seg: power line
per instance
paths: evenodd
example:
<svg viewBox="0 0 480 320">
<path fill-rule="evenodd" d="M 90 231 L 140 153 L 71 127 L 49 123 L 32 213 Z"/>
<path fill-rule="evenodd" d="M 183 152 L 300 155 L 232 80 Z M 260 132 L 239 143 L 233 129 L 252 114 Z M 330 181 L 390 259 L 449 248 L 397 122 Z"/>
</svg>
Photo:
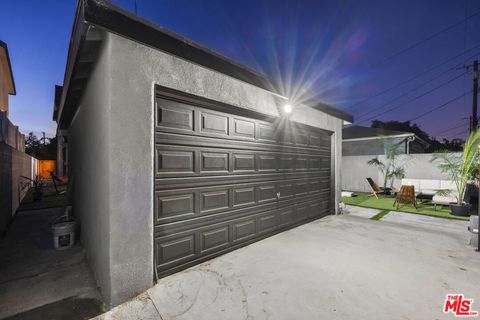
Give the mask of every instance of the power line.
<svg viewBox="0 0 480 320">
<path fill-rule="evenodd" d="M 416 91 L 426 85 L 429 84 L 435 80 L 452 71 L 452 70 L 456 70 L 456 67 L 452 67 L 454 68 L 449 68 L 449 69 L 426 81 L 402 94 L 394 98 L 389 100 L 389 101 L 377 108 L 373 107 L 372 110 L 368 111 L 365 113 L 359 115 L 359 118 L 362 118 L 372 113 L 373 113 L 379 109 L 382 109 L 388 106 L 392 103 L 404 97 L 409 95 L 411 93 Z"/>
<path fill-rule="evenodd" d="M 394 107 L 388 109 L 381 113 L 367 119 L 358 122 L 360 123 L 368 121 L 383 115 L 390 112 L 403 106 L 427 95 L 448 84 L 458 79 L 464 75 L 463 73 L 459 75 L 445 82 L 444 82 L 437 86 L 427 91 L 420 95 L 414 97 L 409 100 Z"/>
<path fill-rule="evenodd" d="M 402 86 L 415 80 L 426 74 L 452 61 L 453 61 L 469 52 L 479 47 L 480 47 L 480 44 L 478 44 L 467 50 L 466 50 L 461 53 L 449 58 L 442 62 L 430 68 L 415 75 L 410 78 L 392 86 L 384 90 L 373 95 L 367 97 L 361 101 L 347 108 L 349 109 L 353 108 L 366 102 L 372 99 L 380 96 L 392 90 Z M 477 53 L 464 60 L 468 61 L 480 54 L 478 51 Z"/>
<path fill-rule="evenodd" d="M 473 91 L 471 90 L 466 92 L 461 95 L 454 98 L 440 105 L 429 110 L 410 120 L 408 121 L 412 122 L 429 114 L 446 106 L 455 101 L 460 99 L 469 94 Z"/>
<path fill-rule="evenodd" d="M 461 122 L 461 124 L 453 126 L 454 127 L 450 127 L 435 134 L 434 135 L 434 136 L 437 135 L 443 134 L 459 128 L 462 127 L 463 127 L 467 124 L 464 122 L 470 119 L 463 119 Z"/>
<path fill-rule="evenodd" d="M 454 137 L 458 137 L 460 135 L 468 133 L 469 129 L 463 129 L 463 130 L 457 133 L 444 137 L 442 138 L 447 139 Z"/>
<path fill-rule="evenodd" d="M 480 11 L 477 11 L 466 17 L 464 19 L 444 28 L 437 32 L 421 40 L 416 42 L 401 50 L 385 58 L 381 63 L 385 63 L 385 62 L 410 50 L 417 47 L 422 44 L 438 36 L 455 28 L 460 25 L 461 25 L 470 19 L 478 15 L 480 15 Z"/>
</svg>

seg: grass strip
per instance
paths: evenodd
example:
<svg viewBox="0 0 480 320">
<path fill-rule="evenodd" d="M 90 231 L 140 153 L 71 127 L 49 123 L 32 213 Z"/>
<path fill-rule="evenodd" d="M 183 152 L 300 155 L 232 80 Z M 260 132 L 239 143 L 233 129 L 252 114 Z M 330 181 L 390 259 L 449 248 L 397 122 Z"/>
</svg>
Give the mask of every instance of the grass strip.
<svg viewBox="0 0 480 320">
<path fill-rule="evenodd" d="M 389 210 L 383 209 L 385 210 L 380 211 L 379 213 L 369 219 L 377 221 L 381 219 L 391 211 Z"/>
</svg>

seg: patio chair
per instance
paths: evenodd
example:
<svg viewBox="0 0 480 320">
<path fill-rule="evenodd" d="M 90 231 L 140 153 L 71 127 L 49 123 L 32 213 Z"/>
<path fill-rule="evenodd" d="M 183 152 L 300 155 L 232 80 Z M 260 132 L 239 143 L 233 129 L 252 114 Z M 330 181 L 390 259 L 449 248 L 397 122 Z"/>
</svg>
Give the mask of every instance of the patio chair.
<svg viewBox="0 0 480 320">
<path fill-rule="evenodd" d="M 372 194 L 368 196 L 374 196 L 378 199 L 377 193 L 378 194 L 385 194 L 385 189 L 381 187 L 380 187 L 374 182 L 372 178 L 368 177 L 369 178 L 366 178 L 368 184 L 372 192 Z"/>
<path fill-rule="evenodd" d="M 66 193 L 66 190 L 60 191 L 58 189 L 59 186 L 67 185 L 68 183 L 68 177 L 63 176 L 61 177 L 56 176 L 54 172 L 52 171 L 50 171 L 50 175 L 52 179 L 53 184 L 57 195 L 61 195 Z"/>
<path fill-rule="evenodd" d="M 416 203 L 416 198 L 415 187 L 412 185 L 402 185 L 399 191 L 396 196 L 393 206 L 397 205 L 396 209 L 398 209 L 400 204 L 408 204 L 413 205 L 414 209 L 418 209 Z"/>
</svg>

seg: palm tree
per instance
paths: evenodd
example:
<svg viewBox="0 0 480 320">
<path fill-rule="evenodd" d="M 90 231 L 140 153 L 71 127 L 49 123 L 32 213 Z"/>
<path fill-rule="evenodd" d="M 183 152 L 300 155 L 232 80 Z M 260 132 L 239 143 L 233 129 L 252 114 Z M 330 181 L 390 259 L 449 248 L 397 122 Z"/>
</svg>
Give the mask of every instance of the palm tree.
<svg viewBox="0 0 480 320">
<path fill-rule="evenodd" d="M 432 162 L 436 161 L 439 162 L 438 166 L 441 171 L 448 174 L 453 182 L 454 182 L 457 190 L 457 204 L 462 205 L 468 183 L 476 178 L 478 172 L 480 160 L 479 157 L 480 135 L 480 130 L 471 133 L 464 146 L 462 154 L 455 153 L 445 150 L 437 152 L 432 155 Z"/>
<path fill-rule="evenodd" d="M 367 162 L 370 165 L 378 167 L 383 176 L 384 188 L 386 190 L 388 181 L 390 181 L 390 188 L 393 188 L 394 178 L 401 179 L 405 177 L 405 169 L 396 163 L 396 157 L 402 153 L 400 149 L 400 144 L 395 142 L 391 139 L 387 138 L 383 138 L 384 151 L 385 157 L 385 162 L 381 161 L 378 157 L 372 159 Z"/>
</svg>

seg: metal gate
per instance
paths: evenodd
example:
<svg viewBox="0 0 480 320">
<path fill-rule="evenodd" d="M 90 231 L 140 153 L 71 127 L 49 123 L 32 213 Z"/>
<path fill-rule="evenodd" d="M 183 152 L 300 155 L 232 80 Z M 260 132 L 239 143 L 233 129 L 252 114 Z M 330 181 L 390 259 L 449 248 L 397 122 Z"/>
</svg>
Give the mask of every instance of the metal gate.
<svg viewBox="0 0 480 320">
<path fill-rule="evenodd" d="M 234 107 L 207 103 L 185 98 L 157 93 L 155 123 L 155 157 L 154 236 L 155 266 L 158 277 L 164 276 L 279 232 L 324 216 L 331 213 L 331 132 L 297 124 L 282 118 L 268 121 L 257 116 L 240 116 Z"/>
</svg>

